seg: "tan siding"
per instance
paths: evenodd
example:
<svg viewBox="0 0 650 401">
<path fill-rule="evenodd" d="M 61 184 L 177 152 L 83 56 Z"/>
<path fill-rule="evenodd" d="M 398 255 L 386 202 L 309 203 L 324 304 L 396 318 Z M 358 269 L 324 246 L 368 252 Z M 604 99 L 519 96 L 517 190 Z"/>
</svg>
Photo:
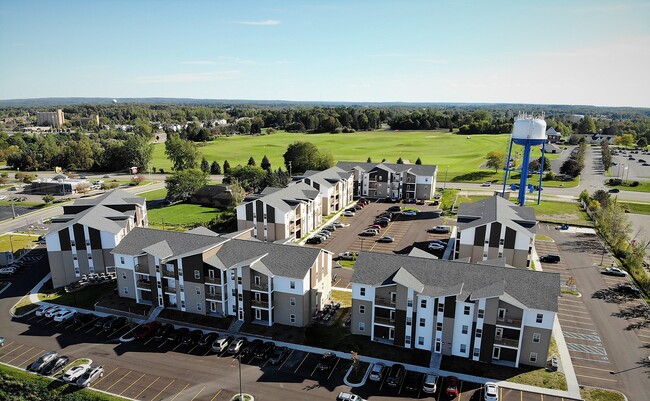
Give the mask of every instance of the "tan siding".
<svg viewBox="0 0 650 401">
<path fill-rule="evenodd" d="M 351 333 L 354 334 L 366 336 L 371 336 L 372 316 L 372 309 L 373 305 L 372 302 L 368 301 L 353 299 L 352 304 Z M 365 331 L 359 331 L 359 322 L 365 323 Z M 365 308 L 365 313 L 360 315 L 359 310 L 360 305 L 363 305 Z"/>
<path fill-rule="evenodd" d="M 552 334 L 552 330 L 529 327 L 525 326 L 523 332 L 523 337 L 521 343 L 521 350 L 519 362 L 523 364 L 540 367 L 544 367 L 546 364 L 549 346 Z M 537 352 L 537 360 L 534 364 L 529 360 L 531 352 Z M 533 333 L 539 333 L 541 338 L 539 343 L 533 343 Z"/>
</svg>

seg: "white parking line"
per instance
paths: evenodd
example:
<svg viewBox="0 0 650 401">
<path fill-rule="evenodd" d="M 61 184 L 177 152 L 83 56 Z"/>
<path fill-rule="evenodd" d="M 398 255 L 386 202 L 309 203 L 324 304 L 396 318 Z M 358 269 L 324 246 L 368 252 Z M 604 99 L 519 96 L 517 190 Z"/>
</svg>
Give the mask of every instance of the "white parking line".
<svg viewBox="0 0 650 401">
<path fill-rule="evenodd" d="M 578 352 L 587 354 L 591 354 L 605 356 L 607 355 L 605 348 L 601 346 L 596 346 L 588 345 L 573 343 L 566 343 L 567 347 L 570 351 Z"/>
<path fill-rule="evenodd" d="M 590 334 L 575 333 L 571 332 L 563 331 L 563 334 L 565 338 L 579 339 L 589 341 L 600 342 L 602 341 L 600 337 L 598 335 Z"/>
</svg>

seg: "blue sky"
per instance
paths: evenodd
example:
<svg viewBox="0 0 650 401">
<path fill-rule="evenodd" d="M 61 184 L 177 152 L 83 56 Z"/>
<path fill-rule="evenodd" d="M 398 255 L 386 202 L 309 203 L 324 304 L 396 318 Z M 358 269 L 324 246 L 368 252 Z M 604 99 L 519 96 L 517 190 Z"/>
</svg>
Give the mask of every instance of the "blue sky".
<svg viewBox="0 0 650 401">
<path fill-rule="evenodd" d="M 551 0 L 537 1 L 425 1 L 403 0 L 256 1 L 134 0 L 53 1 L 3 0 L 0 6 L 0 99 L 47 97 L 171 97 L 310 101 L 467 102 L 578 104 L 650 107 L 650 0 L 592 1 Z"/>
</svg>

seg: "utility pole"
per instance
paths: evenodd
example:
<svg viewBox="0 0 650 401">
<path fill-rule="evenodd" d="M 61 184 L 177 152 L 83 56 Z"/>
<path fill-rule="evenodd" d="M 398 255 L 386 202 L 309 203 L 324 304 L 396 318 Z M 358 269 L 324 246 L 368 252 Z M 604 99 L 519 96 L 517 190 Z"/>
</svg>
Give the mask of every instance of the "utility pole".
<svg viewBox="0 0 650 401">
<path fill-rule="evenodd" d="M 292 161 L 290 161 L 288 162 L 289 172 L 289 176 L 291 182 L 292 179 Z"/>
<path fill-rule="evenodd" d="M 446 190 L 447 177 L 449 165 L 446 166 L 445 178 L 443 186 L 443 191 Z"/>
</svg>

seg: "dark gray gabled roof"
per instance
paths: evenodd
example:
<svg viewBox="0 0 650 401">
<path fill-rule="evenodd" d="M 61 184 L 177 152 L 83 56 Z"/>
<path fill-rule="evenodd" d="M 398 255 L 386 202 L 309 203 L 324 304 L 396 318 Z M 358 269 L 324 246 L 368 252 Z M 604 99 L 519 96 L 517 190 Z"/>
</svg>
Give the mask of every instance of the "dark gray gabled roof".
<svg viewBox="0 0 650 401">
<path fill-rule="evenodd" d="M 322 186 L 327 187 L 333 187 L 337 182 L 345 180 L 351 176 L 351 173 L 339 167 L 336 166 L 322 171 L 309 170 L 304 173 L 302 177 L 298 177 L 299 180 L 303 180 L 307 178 L 317 183 Z"/>
<path fill-rule="evenodd" d="M 481 298 L 499 297 L 508 294 L 528 308 L 552 311 L 556 312 L 560 293 L 560 275 L 556 273 L 539 272 L 530 270 L 480 265 L 462 262 L 421 258 L 399 255 L 362 252 L 356 262 L 351 282 L 364 285 L 379 286 L 395 282 L 394 278 L 397 273 L 400 283 L 422 283 L 424 287 L 421 293 L 434 297 L 458 295 L 460 298 L 474 300 Z M 410 276 L 399 272 L 406 269 Z"/>
<path fill-rule="evenodd" d="M 439 168 L 435 165 L 400 164 L 394 163 L 389 163 L 385 162 L 381 163 L 361 163 L 355 162 L 339 161 L 336 166 L 346 171 L 351 171 L 355 168 L 365 172 L 368 172 L 375 168 L 380 168 L 392 172 L 401 173 L 407 171 L 419 176 L 434 176 Z"/>
<path fill-rule="evenodd" d="M 290 185 L 286 188 L 280 188 L 268 187 L 264 189 L 261 195 L 264 195 L 256 198 L 274 207 L 279 210 L 288 211 L 295 209 L 297 204 L 298 204 L 302 201 L 313 200 L 319 197 L 320 192 L 307 184 L 302 182 Z M 251 201 L 255 201 L 253 198 Z"/>
<path fill-rule="evenodd" d="M 518 206 L 507 200 L 499 196 L 494 196 L 477 202 L 469 203 L 461 203 L 457 215 L 457 225 L 459 230 L 485 225 L 494 222 L 499 222 L 514 229 L 520 227 L 534 234 L 536 231 L 537 223 L 534 209 L 530 207 L 524 207 Z"/>
<path fill-rule="evenodd" d="M 132 217 L 128 215 L 102 205 L 98 205 L 87 209 L 73 215 L 64 215 L 53 218 L 49 228 L 49 232 L 56 232 L 75 224 L 79 224 L 105 232 L 116 234 L 120 232 L 127 224 Z"/>
<path fill-rule="evenodd" d="M 143 205 L 146 203 L 146 199 L 142 197 L 120 189 L 114 189 L 100 196 L 92 198 L 84 198 L 75 200 L 72 206 L 85 205 L 113 205 L 134 204 Z"/>
<path fill-rule="evenodd" d="M 206 235 L 150 229 L 151 228 L 134 228 L 128 235 L 124 237 L 118 245 L 113 249 L 112 253 L 134 256 L 142 254 L 145 249 L 156 256 L 166 259 L 183 255 L 201 252 L 227 240 L 222 238 L 211 235 Z"/>
<path fill-rule="evenodd" d="M 224 265 L 228 267 L 235 265 L 243 261 L 259 258 L 261 262 L 273 275 L 299 279 L 303 279 L 311 267 L 316 261 L 321 250 L 320 249 L 296 246 L 233 239 L 225 243 L 218 252 L 217 256 Z"/>
</svg>

